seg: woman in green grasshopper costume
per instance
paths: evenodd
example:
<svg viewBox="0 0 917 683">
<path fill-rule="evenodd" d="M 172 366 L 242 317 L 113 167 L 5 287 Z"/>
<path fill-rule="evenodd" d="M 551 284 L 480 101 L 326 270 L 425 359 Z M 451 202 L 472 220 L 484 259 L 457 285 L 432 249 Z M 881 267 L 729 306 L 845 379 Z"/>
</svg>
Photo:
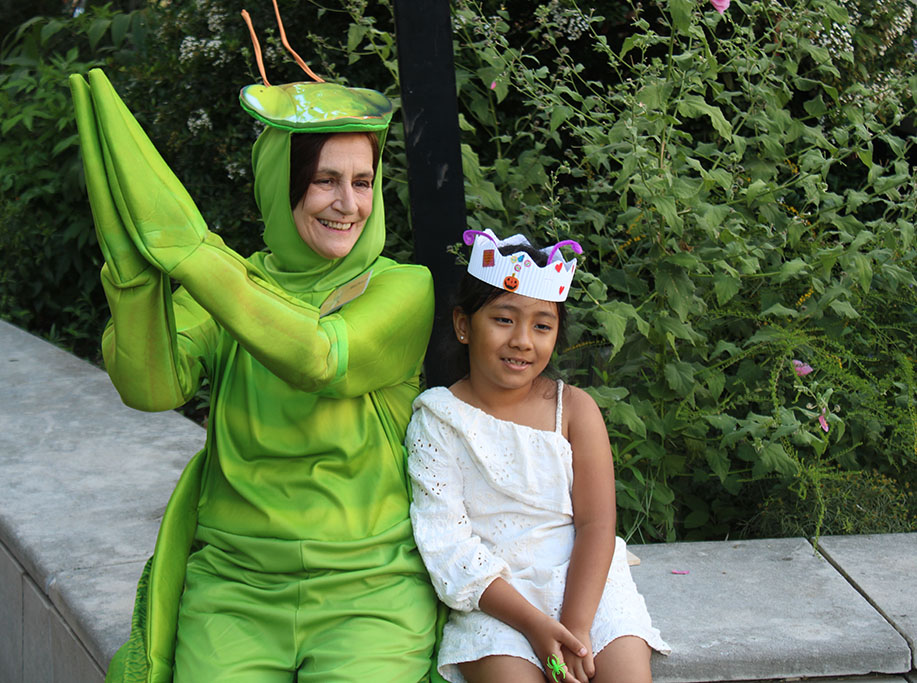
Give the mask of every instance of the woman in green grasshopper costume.
<svg viewBox="0 0 917 683">
<path fill-rule="evenodd" d="M 192 398 L 203 376 L 210 377 L 212 395 L 206 446 L 188 465 L 166 509 L 155 551 L 140 581 L 130 639 L 110 664 L 107 681 L 283 683 L 322 681 L 428 681 L 435 628 L 436 600 L 412 537 L 402 443 L 432 322 L 432 282 L 426 268 L 398 264 L 379 255 L 385 241 L 380 166 L 374 165 L 366 131 L 383 141 L 392 106 L 380 93 L 322 83 L 246 87 L 239 96 L 245 109 L 269 125 L 253 147 L 256 198 L 264 220 L 267 251 L 243 259 L 210 232 L 184 188 L 167 167 L 101 71 L 71 78 L 91 207 L 106 262 L 101 275 L 113 317 L 102 338 L 107 369 L 124 402 L 143 411 L 172 409 Z M 303 197 L 290 199 L 291 135 L 328 133 Z M 173 294 L 169 278 L 181 284 Z"/>
</svg>

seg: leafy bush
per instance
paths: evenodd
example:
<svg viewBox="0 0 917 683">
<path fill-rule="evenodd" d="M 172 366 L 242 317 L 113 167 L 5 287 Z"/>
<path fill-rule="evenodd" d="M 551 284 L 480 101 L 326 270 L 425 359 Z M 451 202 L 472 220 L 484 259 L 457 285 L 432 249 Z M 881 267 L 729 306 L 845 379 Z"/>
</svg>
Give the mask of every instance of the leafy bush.
<svg viewBox="0 0 917 683">
<path fill-rule="evenodd" d="M 0 314 L 12 321 L 46 335 L 85 356 L 97 357 L 100 332 L 107 314 L 99 279 L 101 256 L 96 244 L 84 183 L 76 129 L 67 79 L 71 73 L 84 73 L 111 60 L 127 62 L 134 58 L 134 50 L 142 43 L 144 26 L 141 13 L 121 13 L 104 8 L 75 18 L 34 17 L 10 36 L 0 59 L 0 111 L 2 115 L 0 159 Z"/>
<path fill-rule="evenodd" d="M 917 480 L 917 389 L 914 377 L 917 305 L 915 297 L 914 49 L 917 27 L 908 0 L 868 4 L 859 0 L 738 0 L 722 15 L 700 1 L 599 2 L 586 12 L 569 0 L 492 2 L 454 2 L 456 70 L 469 227 L 528 232 L 539 243 L 578 238 L 587 250 L 571 297 L 572 345 L 559 358 L 575 382 L 588 387 L 605 411 L 616 454 L 617 496 L 622 531 L 643 540 L 695 539 L 780 531 L 749 520 L 782 515 L 793 491 L 810 512 L 791 533 L 816 533 L 818 520 L 831 519 L 831 500 L 847 501 L 882 488 L 893 511 Z M 147 51 L 117 55 L 116 13 L 87 15 L 69 40 L 84 47 L 60 65 L 33 57 L 60 75 L 104 61 L 117 88 L 197 202 L 211 227 L 243 254 L 262 247 L 252 195 L 248 153 L 259 127 L 237 106 L 237 88 L 258 79 L 246 29 L 228 0 L 174 0 L 152 4 L 144 13 L 148 36 L 129 43 Z M 56 192 L 65 179 L 80 192 L 73 135 L 42 128 L 43 150 L 30 150 L 22 120 L 11 125 L 17 141 L 0 165 L 16 169 L 16 180 L 5 180 L 0 244 L 17 244 L 15 225 L 29 225 L 31 248 L 46 248 L 37 279 L 23 276 L 24 251 L 0 252 L 0 313 L 34 326 L 42 306 L 64 321 L 75 296 L 51 292 L 58 282 L 80 282 L 91 293 L 98 263 L 85 200 Z M 327 8 L 314 3 L 280 3 L 290 42 L 318 72 L 335 81 L 376 87 L 399 102 L 391 2 L 351 0 Z M 390 131 L 385 160 L 390 255 L 410 258 L 403 131 L 397 122 Z M 268 3 L 250 7 L 270 78 L 278 83 L 303 78 L 283 52 Z M 22 81 L 38 66 L 23 65 L 0 81 L 3 112 L 14 112 L 27 97 L 51 97 L 55 91 Z M 42 264 L 78 255 L 80 267 L 66 276 Z M 83 39 L 97 20 L 112 19 L 91 44 Z M 95 316 L 100 300 L 91 295 L 78 318 Z M 68 55 L 69 46 L 48 44 L 42 54 Z M 64 94 L 55 105 L 63 120 L 71 116 Z M 20 198 L 47 183 L 40 202 Z M 65 239 L 59 221 L 80 225 Z M 18 288 L 38 282 L 33 301 Z M 68 173 L 40 175 L 51 165 Z M 835 496 L 840 481 L 854 487 Z"/>
<path fill-rule="evenodd" d="M 875 472 L 847 471 L 832 474 L 817 486 L 806 489 L 783 487 L 770 493 L 760 505 L 760 510 L 749 522 L 748 534 L 757 537 L 777 537 L 818 535 L 906 532 L 914 529 L 913 495 L 908 489 L 899 488 L 893 480 Z"/>
<path fill-rule="evenodd" d="M 827 473 L 873 467 L 902 484 L 917 456 L 917 394 L 913 380 L 915 337 L 915 185 L 912 167 L 914 98 L 913 51 L 897 50 L 897 71 L 859 72 L 852 52 L 823 46 L 825 30 L 840 27 L 853 32 L 855 45 L 870 44 L 851 22 L 847 8 L 830 0 L 734 3 L 725 15 L 691 0 L 670 0 L 666 4 L 631 5 L 626 25 L 556 1 L 540 6 L 527 22 L 502 9 L 488 17 L 477 4 L 458 2 L 460 91 L 478 165 L 470 174 L 475 226 L 528 230 L 541 242 L 581 238 L 587 251 L 573 298 L 574 344 L 566 353 L 572 368 L 593 368 L 582 377 L 605 412 L 617 451 L 618 501 L 623 527 L 644 540 L 719 537 L 741 531 L 738 521 L 755 513 L 749 495 L 763 480 L 773 486 L 822 484 Z M 880 76 L 890 84 L 882 99 L 863 85 Z M 908 45 L 916 33 L 912 22 L 895 39 Z"/>
</svg>

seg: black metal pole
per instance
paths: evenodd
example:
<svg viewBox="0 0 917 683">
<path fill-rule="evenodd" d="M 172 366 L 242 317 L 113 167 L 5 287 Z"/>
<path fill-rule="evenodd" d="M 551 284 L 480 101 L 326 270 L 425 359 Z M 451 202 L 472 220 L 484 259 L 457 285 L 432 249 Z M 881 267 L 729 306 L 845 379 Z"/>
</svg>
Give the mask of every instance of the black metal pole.
<svg viewBox="0 0 917 683">
<path fill-rule="evenodd" d="M 394 10 L 408 173 L 409 201 L 417 262 L 429 267 L 434 277 L 437 316 L 425 364 L 426 386 L 444 384 L 444 371 L 437 352 L 437 341 L 452 333 L 448 296 L 455 288 L 462 273 L 445 247 L 460 240 L 465 226 L 465 205 L 452 44 L 451 14 L 448 0 L 394 0 Z"/>
</svg>

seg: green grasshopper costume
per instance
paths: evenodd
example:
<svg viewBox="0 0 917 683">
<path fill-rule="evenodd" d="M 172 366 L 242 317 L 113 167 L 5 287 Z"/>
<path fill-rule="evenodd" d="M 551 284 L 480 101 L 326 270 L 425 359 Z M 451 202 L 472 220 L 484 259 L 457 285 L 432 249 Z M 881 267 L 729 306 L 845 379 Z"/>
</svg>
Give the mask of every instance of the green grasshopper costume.
<svg viewBox="0 0 917 683">
<path fill-rule="evenodd" d="M 438 605 L 412 537 L 402 443 L 432 322 L 433 290 L 428 270 L 379 257 L 385 240 L 380 167 L 375 176 L 373 209 L 351 253 L 335 261 L 316 255 L 297 234 L 289 202 L 290 130 L 313 132 L 376 131 L 382 142 L 392 108 L 379 105 L 380 94 L 323 83 L 246 88 L 242 105 L 269 125 L 253 147 L 256 198 L 264 220 L 267 251 L 243 259 L 209 231 L 190 197 L 166 165 L 101 71 L 91 71 L 88 78 L 71 76 L 89 197 L 105 262 L 101 275 L 113 317 L 103 336 L 103 353 L 111 379 L 127 405 L 144 410 L 170 410 L 192 398 L 203 376 L 211 379 L 212 395 L 206 446 L 187 466 L 166 509 L 154 553 L 140 580 L 130 638 L 110 664 L 107 680 L 158 683 L 175 682 L 427 681 Z M 320 317 L 319 307 L 338 287 L 372 270 L 366 291 L 335 312 Z M 303 115 L 304 101 L 323 104 Z M 181 284 L 173 294 L 169 277 Z"/>
</svg>

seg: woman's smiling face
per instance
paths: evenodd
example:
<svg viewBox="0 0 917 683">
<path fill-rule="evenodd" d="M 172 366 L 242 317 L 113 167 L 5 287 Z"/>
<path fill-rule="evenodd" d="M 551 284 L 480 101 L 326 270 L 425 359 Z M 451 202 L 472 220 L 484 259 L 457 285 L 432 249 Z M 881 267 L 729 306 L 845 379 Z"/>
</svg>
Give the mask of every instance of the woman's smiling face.
<svg viewBox="0 0 917 683">
<path fill-rule="evenodd" d="M 365 134 L 336 134 L 331 136 L 321 149 L 315 173 L 303 197 L 293 209 L 293 217 L 299 235 L 314 252 L 327 259 L 338 259 L 348 255 L 356 243 L 372 210 L 373 196 L 373 149 Z"/>
</svg>

